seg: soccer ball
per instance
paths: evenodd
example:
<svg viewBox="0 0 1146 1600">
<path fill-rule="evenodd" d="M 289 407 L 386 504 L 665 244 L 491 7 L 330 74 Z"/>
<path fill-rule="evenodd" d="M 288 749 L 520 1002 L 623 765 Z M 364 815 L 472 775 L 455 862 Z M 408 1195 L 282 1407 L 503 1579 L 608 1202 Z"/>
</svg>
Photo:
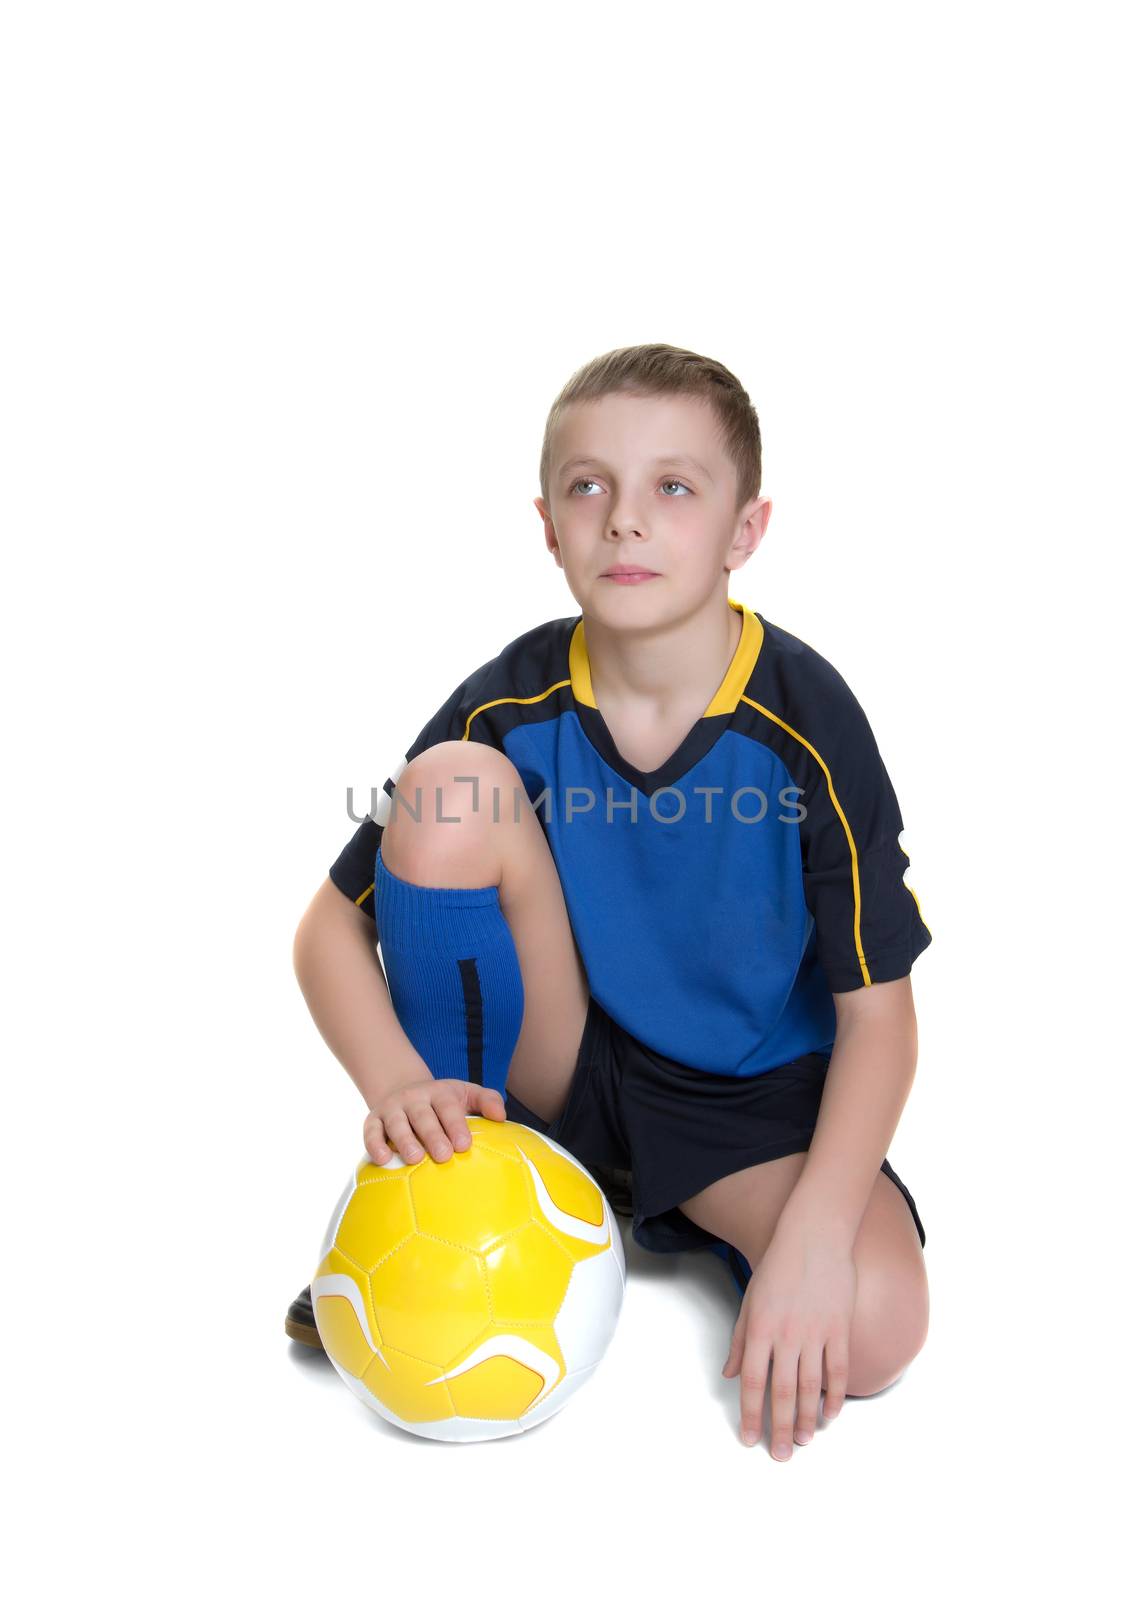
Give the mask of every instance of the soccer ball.
<svg viewBox="0 0 1146 1600">
<path fill-rule="evenodd" d="M 623 1245 L 613 1211 L 599 1185 L 581 1163 L 554 1140 L 518 1122 L 468 1115 L 472 1144 L 440 1163 L 428 1155 L 409 1167 L 396 1152 L 384 1167 L 363 1156 L 340 1199 L 327 1229 L 311 1288 L 316 1323 L 326 1353 L 349 1388 L 381 1416 L 414 1434 L 448 1441 L 473 1442 L 525 1431 L 558 1412 L 593 1374 L 616 1330 L 626 1284 Z"/>
</svg>

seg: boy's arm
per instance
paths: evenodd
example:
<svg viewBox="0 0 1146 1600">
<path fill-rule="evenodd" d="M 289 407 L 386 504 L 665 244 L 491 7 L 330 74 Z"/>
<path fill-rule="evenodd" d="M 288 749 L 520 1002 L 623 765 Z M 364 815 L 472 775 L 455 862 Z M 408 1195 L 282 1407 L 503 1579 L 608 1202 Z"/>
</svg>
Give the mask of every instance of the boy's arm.
<svg viewBox="0 0 1146 1600">
<path fill-rule="evenodd" d="M 903 878 L 911 859 L 899 841 L 904 825 L 899 803 L 866 715 L 838 672 L 819 661 L 819 702 L 800 709 L 815 737 L 803 740 L 807 756 L 800 771 L 807 814 L 801 823 L 806 901 L 815 925 L 817 957 L 836 1006 L 835 1038 L 811 1147 L 781 1218 L 784 1228 L 812 1229 L 819 1238 L 851 1249 L 913 1082 L 917 1057 L 917 1027 L 910 978 L 911 966 L 932 941 L 915 893 Z"/>
<path fill-rule="evenodd" d="M 325 1041 L 360 1092 L 370 1111 L 394 1085 L 433 1076 L 397 1020 L 377 951 L 377 936 L 372 921 L 327 878 L 318 890 L 298 926 L 293 947 L 294 971 L 314 1022 Z"/>
<path fill-rule="evenodd" d="M 850 1252 L 913 1082 L 917 1058 L 917 1024 L 909 975 L 835 995 L 837 1031 L 813 1138 L 799 1177 L 782 1212 L 777 1228 L 812 1235 Z"/>
</svg>

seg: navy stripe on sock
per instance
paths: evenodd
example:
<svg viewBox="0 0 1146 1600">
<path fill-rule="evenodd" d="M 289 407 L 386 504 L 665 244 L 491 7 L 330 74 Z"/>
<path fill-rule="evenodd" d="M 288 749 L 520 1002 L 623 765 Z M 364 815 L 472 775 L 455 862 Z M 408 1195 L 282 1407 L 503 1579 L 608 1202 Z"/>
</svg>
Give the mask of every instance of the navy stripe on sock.
<svg viewBox="0 0 1146 1600">
<path fill-rule="evenodd" d="M 467 1058 L 469 1081 L 479 1084 L 483 1084 L 483 1011 L 481 986 L 476 959 L 468 958 L 457 961 L 461 977 L 466 1014 Z"/>
</svg>

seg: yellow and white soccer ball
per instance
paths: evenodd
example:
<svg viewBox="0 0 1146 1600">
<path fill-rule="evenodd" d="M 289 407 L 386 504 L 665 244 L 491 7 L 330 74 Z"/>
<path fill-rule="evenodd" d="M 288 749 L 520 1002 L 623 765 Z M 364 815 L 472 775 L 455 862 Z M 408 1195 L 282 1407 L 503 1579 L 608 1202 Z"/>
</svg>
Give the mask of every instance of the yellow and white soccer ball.
<svg viewBox="0 0 1146 1600">
<path fill-rule="evenodd" d="M 411 1167 L 396 1153 L 384 1167 L 362 1158 L 331 1217 L 311 1287 L 316 1324 L 327 1355 L 350 1389 L 384 1418 L 417 1435 L 455 1442 L 473 1442 L 523 1432 L 558 1412 L 595 1371 L 616 1329 L 626 1284 L 623 1242 L 607 1197 L 587 1169 L 554 1140 L 518 1122 L 490 1120 L 475 1114 L 467 1117 L 473 1143 L 441 1164 L 428 1155 Z"/>
</svg>

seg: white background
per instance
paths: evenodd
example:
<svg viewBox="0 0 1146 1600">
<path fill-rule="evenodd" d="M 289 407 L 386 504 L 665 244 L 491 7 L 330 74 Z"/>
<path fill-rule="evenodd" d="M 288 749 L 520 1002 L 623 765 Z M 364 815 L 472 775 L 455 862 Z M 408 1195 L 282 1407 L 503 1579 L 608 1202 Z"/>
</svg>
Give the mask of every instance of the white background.
<svg viewBox="0 0 1146 1600">
<path fill-rule="evenodd" d="M 17 1470 L 7 1564 L 26 1561 L 25 1594 L 111 1577 L 122 1594 L 247 1588 L 285 1595 L 525 1582 L 532 1590 L 878 1592 L 1128 1591 L 1130 1481 L 1139 1453 L 1140 960 L 1142 903 L 1138 665 L 1143 432 L 1142 61 L 1133 6 L 597 4 L 571 7 L 230 4 L 6 7 L 0 46 L 5 745 L 6 1436 Z M 651 1257 L 631 1244 L 623 1321 L 602 1370 L 557 1418 L 521 1438 L 477 1450 L 427 1444 L 384 1424 L 281 1328 L 360 1148 L 364 1106 L 312 1025 L 290 964 L 297 920 L 350 832 L 345 788 L 378 785 L 455 682 L 530 625 L 578 610 L 545 546 L 533 500 L 545 413 L 570 373 L 603 350 L 652 340 L 699 350 L 731 366 L 759 409 L 772 525 L 729 592 L 812 644 L 840 670 L 865 707 L 901 800 L 913 884 L 935 939 L 912 975 L 922 1042 L 916 1083 L 890 1151 L 927 1228 L 932 1327 L 923 1353 L 893 1389 L 855 1402 L 786 1464 L 739 1445 L 737 1386 L 719 1376 L 738 1300 L 712 1256 Z"/>
</svg>

